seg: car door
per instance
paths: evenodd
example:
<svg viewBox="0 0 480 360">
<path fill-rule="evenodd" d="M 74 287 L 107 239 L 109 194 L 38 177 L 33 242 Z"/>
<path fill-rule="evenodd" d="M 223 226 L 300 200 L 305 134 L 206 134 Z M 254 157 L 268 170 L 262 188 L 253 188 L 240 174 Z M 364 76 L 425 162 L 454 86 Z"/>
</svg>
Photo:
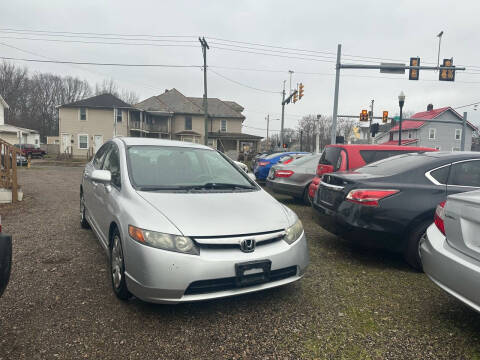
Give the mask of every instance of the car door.
<svg viewBox="0 0 480 360">
<path fill-rule="evenodd" d="M 111 184 L 100 184 L 94 188 L 94 192 L 96 199 L 97 205 L 95 209 L 99 229 L 102 239 L 107 246 L 108 244 L 108 236 L 110 224 L 113 218 L 113 215 L 117 209 L 116 202 L 121 190 L 120 154 L 118 144 L 112 143 L 107 153 L 103 162 L 102 169 L 110 171 L 111 175 Z"/>
<path fill-rule="evenodd" d="M 91 176 L 93 171 L 101 169 L 102 167 L 105 156 L 107 154 L 110 147 L 110 143 L 106 143 L 98 150 L 94 157 L 92 161 L 87 164 L 84 170 L 82 183 L 84 200 L 88 215 L 89 219 L 96 230 L 98 229 L 97 217 L 96 213 L 96 209 L 99 205 L 95 196 L 95 188 L 99 186 L 99 184 L 92 181 Z"/>
<path fill-rule="evenodd" d="M 464 160 L 456 162 L 452 164 L 448 180 L 447 187 L 447 195 L 463 192 L 471 191 L 480 189 L 480 159 L 471 159 L 469 160 Z"/>
</svg>

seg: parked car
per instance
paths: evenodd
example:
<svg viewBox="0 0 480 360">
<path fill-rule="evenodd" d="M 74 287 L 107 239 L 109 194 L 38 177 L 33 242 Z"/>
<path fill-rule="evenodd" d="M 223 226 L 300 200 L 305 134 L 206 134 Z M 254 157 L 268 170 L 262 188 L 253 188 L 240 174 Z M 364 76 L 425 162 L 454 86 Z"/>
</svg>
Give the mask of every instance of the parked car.
<svg viewBox="0 0 480 360">
<path fill-rule="evenodd" d="M 305 203 L 310 204 L 308 193 L 309 186 L 316 172 L 318 161 L 322 154 L 310 154 L 297 159 L 287 164 L 283 163 L 272 166 L 267 177 L 267 187 L 276 193 L 289 195 L 301 200 L 302 198 Z"/>
<path fill-rule="evenodd" d="M 15 144 L 14 146 L 20 149 L 22 153 L 25 157 L 40 157 L 42 158 L 46 155 L 46 151 L 43 150 L 39 147 L 33 144 Z"/>
<path fill-rule="evenodd" d="M 82 227 L 91 227 L 109 256 L 113 290 L 119 299 L 129 299 L 130 293 L 145 301 L 160 303 L 174 303 L 217 298 L 252 292 L 283 285 L 299 280 L 305 272 L 308 262 L 308 253 L 306 239 L 301 222 L 293 211 L 281 204 L 254 182 L 226 156 L 206 146 L 177 141 L 144 138 L 116 137 L 102 146 L 85 168 L 80 189 L 80 218 Z"/>
<path fill-rule="evenodd" d="M 439 203 L 435 215 L 435 221 L 428 229 L 421 241 L 420 253 L 424 271 L 432 281 L 445 291 L 480 313 L 480 294 L 479 290 L 480 265 L 480 191 L 474 191 L 449 196 L 446 202 Z M 480 176 L 480 172 L 476 175 Z"/>
<path fill-rule="evenodd" d="M 270 155 L 263 157 L 264 158 L 259 158 L 254 169 L 255 178 L 259 181 L 265 181 L 268 175 L 270 168 L 274 165 L 284 160 L 289 160 L 291 155 L 304 154 L 310 154 L 306 152 L 283 152 L 281 153 L 274 153 Z"/>
<path fill-rule="evenodd" d="M 23 155 L 17 154 L 16 159 L 17 166 L 18 165 L 26 165 L 28 162 L 28 158 Z"/>
<path fill-rule="evenodd" d="M 337 144 L 333 145 L 327 145 L 324 150 L 318 164 L 316 175 L 313 179 L 309 188 L 309 194 L 310 200 L 312 200 L 320 182 L 322 175 L 327 173 L 339 171 L 352 170 L 356 169 L 370 163 L 407 152 L 422 152 L 437 151 L 436 149 L 423 147 L 384 145 L 358 144 Z"/>
<path fill-rule="evenodd" d="M 256 164 L 259 160 L 260 159 L 265 157 L 274 153 L 279 153 L 280 155 L 280 152 L 266 151 L 267 152 L 262 152 L 255 155 L 252 160 L 251 166 L 252 170 L 255 169 L 256 165 Z"/>
<path fill-rule="evenodd" d="M 10 235 L 6 235 L 1 233 L 1 223 L 0 226 L 0 297 L 1 297 L 8 284 L 10 276 L 12 261 L 12 238 Z"/>
<path fill-rule="evenodd" d="M 415 153 L 408 153 L 369 164 L 352 172 L 344 172 L 324 174 L 312 204 L 319 214 L 319 219 L 323 227 L 346 238 L 356 241 L 364 241 L 375 246 L 386 246 L 394 250 L 403 252 L 406 261 L 415 268 L 421 269 L 421 262 L 419 256 L 419 240 L 432 222 L 436 207 L 440 202 L 445 200 L 448 195 L 480 188 L 480 152 L 428 152 L 423 154 Z"/>
</svg>

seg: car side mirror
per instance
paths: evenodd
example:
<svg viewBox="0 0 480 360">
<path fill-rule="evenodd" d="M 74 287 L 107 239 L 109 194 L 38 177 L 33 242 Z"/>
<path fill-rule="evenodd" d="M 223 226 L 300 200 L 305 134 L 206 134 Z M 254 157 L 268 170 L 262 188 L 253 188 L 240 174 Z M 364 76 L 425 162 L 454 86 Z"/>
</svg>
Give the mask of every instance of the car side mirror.
<svg viewBox="0 0 480 360">
<path fill-rule="evenodd" d="M 1 297 L 9 281 L 11 268 L 12 258 L 12 237 L 9 235 L 4 235 L 0 234 L 0 297 Z"/>
<path fill-rule="evenodd" d="M 90 177 L 92 181 L 105 184 L 109 184 L 111 181 L 111 172 L 107 170 L 93 170 L 93 171 Z"/>
</svg>

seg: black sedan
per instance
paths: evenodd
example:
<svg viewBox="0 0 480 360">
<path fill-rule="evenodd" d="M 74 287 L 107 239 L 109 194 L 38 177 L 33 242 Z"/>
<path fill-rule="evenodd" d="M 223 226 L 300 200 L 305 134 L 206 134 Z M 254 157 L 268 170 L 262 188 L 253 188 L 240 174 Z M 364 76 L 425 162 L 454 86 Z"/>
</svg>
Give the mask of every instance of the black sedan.
<svg viewBox="0 0 480 360">
<path fill-rule="evenodd" d="M 332 173 L 324 175 L 317 191 L 312 205 L 318 214 L 321 225 L 328 230 L 347 239 L 362 242 L 368 245 L 403 252 L 406 261 L 416 269 L 422 269 L 418 249 L 419 241 L 428 226 L 432 223 L 436 206 L 450 194 L 480 189 L 480 153 L 472 152 L 432 152 L 423 154 L 411 153 L 397 156 L 376 162 L 351 172 Z"/>
</svg>

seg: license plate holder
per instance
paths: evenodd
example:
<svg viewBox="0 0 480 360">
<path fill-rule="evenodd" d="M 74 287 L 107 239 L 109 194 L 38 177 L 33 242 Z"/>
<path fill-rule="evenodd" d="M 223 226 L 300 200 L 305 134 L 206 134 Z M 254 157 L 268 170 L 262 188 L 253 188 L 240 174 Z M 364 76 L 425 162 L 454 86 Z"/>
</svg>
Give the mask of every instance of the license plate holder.
<svg viewBox="0 0 480 360">
<path fill-rule="evenodd" d="M 271 264 L 271 260 L 257 260 L 241 263 L 235 264 L 236 282 L 236 287 L 242 287 L 254 285 L 263 283 L 268 282 L 270 278 Z M 254 273 L 245 274 L 245 272 L 253 269 L 259 269 L 262 271 Z"/>
</svg>

